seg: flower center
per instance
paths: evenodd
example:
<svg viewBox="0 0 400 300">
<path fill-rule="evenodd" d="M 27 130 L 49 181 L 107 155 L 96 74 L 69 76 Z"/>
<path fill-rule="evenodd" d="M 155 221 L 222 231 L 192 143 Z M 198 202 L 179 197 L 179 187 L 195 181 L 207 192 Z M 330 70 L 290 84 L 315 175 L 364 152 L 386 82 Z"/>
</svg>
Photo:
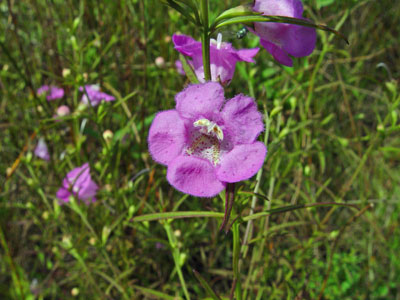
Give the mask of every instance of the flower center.
<svg viewBox="0 0 400 300">
<path fill-rule="evenodd" d="M 224 139 L 224 135 L 222 130 L 216 123 L 211 121 L 207 119 L 199 119 L 193 123 L 195 129 L 199 129 L 192 132 L 192 141 L 191 146 L 187 148 L 186 153 L 189 155 L 194 155 L 198 157 L 204 158 L 208 160 L 215 165 L 219 164 L 220 159 L 221 143 Z"/>
</svg>

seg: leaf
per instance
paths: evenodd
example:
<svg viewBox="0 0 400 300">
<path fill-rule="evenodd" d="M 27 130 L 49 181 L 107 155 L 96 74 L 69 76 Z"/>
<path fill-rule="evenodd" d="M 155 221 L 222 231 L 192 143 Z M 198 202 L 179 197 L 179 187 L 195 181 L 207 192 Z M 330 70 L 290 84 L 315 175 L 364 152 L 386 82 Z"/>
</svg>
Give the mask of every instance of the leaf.
<svg viewBox="0 0 400 300">
<path fill-rule="evenodd" d="M 153 221 L 169 219 L 196 218 L 224 218 L 224 213 L 215 212 L 207 211 L 183 211 L 181 212 L 172 212 L 156 213 L 138 216 L 133 218 L 132 221 L 137 222 Z M 301 204 L 286 206 L 269 210 L 244 217 L 241 220 L 245 222 L 269 215 L 305 208 L 317 207 L 326 206 L 336 206 L 349 207 L 358 209 L 357 205 L 343 203 L 333 202 L 321 202 L 323 203 Z"/>
<path fill-rule="evenodd" d="M 187 18 L 188 20 L 197 25 L 200 25 L 198 19 L 196 14 L 196 19 L 191 15 L 195 12 L 189 7 L 184 7 L 177 3 L 176 0 L 160 0 L 166 5 L 167 5 L 176 10 L 183 16 Z M 181 2 L 183 1 L 178 1 Z"/>
<path fill-rule="evenodd" d="M 257 193 L 249 191 L 238 191 L 238 195 L 242 194 L 246 194 L 250 195 L 255 196 L 264 200 L 265 201 L 270 201 L 270 199 L 268 199 L 268 197 L 259 193 Z"/>
<path fill-rule="evenodd" d="M 260 15 L 263 13 L 252 11 L 250 7 L 247 5 L 241 5 L 227 10 L 223 12 L 215 19 L 214 23 L 218 23 L 224 20 L 239 16 L 245 16 Z"/>
<path fill-rule="evenodd" d="M 283 23 L 292 24 L 303 26 L 310 27 L 326 31 L 333 33 L 338 36 L 345 40 L 347 44 L 349 44 L 348 40 L 344 35 L 337 31 L 327 26 L 319 24 L 316 24 L 308 20 L 289 17 L 283 16 L 278 16 L 260 15 L 256 12 L 250 13 L 244 16 L 238 16 L 224 19 L 218 22 L 213 23 L 210 29 L 211 33 L 220 28 L 224 26 L 238 24 L 242 23 L 263 22 Z"/>
<path fill-rule="evenodd" d="M 184 55 L 180 54 L 179 53 L 179 57 L 186 75 L 191 83 L 195 84 L 199 82 L 192 68 L 188 63 Z"/>
<path fill-rule="evenodd" d="M 158 299 L 175 300 L 182 300 L 182 298 L 173 296 L 170 296 L 161 292 L 151 289 L 142 287 L 135 285 L 133 285 L 133 287 L 141 292 L 142 294 L 147 295 L 157 296 Z"/>
<path fill-rule="evenodd" d="M 241 219 L 245 222 L 247 221 L 256 219 L 270 215 L 275 214 L 291 211 L 304 208 L 318 207 L 327 206 L 336 206 L 349 207 L 358 209 L 359 208 L 355 205 L 343 203 L 333 202 L 323 202 L 321 203 L 303 204 L 291 205 L 278 208 L 269 210 L 244 217 Z"/>
<path fill-rule="evenodd" d="M 167 219 L 174 219 L 189 218 L 208 217 L 219 218 L 223 218 L 224 214 L 222 213 L 215 212 L 201 211 L 184 211 L 182 212 L 174 212 L 156 213 L 138 216 L 133 218 L 132 221 L 137 222 L 149 221 L 153 221 Z"/>
<path fill-rule="evenodd" d="M 221 299 L 212 289 L 204 278 L 194 269 L 193 268 L 193 272 L 195 276 L 198 280 L 202 286 L 206 291 L 207 293 L 212 299 L 217 300 L 221 300 Z"/>
</svg>

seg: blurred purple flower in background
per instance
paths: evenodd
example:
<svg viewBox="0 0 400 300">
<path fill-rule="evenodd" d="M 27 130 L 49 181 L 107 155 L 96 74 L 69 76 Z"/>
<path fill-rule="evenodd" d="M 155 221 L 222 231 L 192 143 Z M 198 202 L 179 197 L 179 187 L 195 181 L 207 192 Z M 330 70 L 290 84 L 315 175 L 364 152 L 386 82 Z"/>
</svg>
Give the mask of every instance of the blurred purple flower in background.
<svg viewBox="0 0 400 300">
<path fill-rule="evenodd" d="M 316 42 L 316 30 L 313 28 L 290 24 L 262 22 L 264 23 L 255 22 L 254 25 L 254 33 L 259 36 L 261 45 L 280 63 L 287 66 L 292 66 L 293 64 L 292 60 L 289 56 L 289 54 L 295 57 L 302 57 L 310 55 L 314 50 Z M 254 11 L 263 13 L 265 15 L 284 16 L 305 19 L 302 17 L 303 11 L 303 6 L 301 0 L 255 0 L 253 7 Z"/>
<path fill-rule="evenodd" d="M 89 100 L 90 100 L 90 104 L 91 106 L 95 106 L 99 105 L 102 100 L 107 101 L 105 102 L 114 101 L 115 97 L 100 91 L 100 89 L 99 85 L 85 85 L 84 87 L 80 87 L 79 90 L 80 91 L 84 93 L 82 97 L 81 102 L 85 104 L 89 104 Z M 86 89 L 86 94 L 85 92 Z"/>
<path fill-rule="evenodd" d="M 181 61 L 180 60 L 176 60 L 175 62 L 175 66 L 179 74 L 184 75 L 186 74 L 183 68 L 183 65 Z"/>
<path fill-rule="evenodd" d="M 47 93 L 46 99 L 49 101 L 50 101 L 62 98 L 64 95 L 64 91 L 63 89 L 56 86 L 52 86 L 44 85 L 37 90 L 37 94 L 40 95 L 44 93 Z"/>
<path fill-rule="evenodd" d="M 176 109 L 164 111 L 157 114 L 150 128 L 148 139 L 149 151 L 155 161 L 167 166 L 167 179 L 172 186 L 185 193 L 201 197 L 213 197 L 224 189 L 227 182 L 231 183 L 249 179 L 262 167 L 266 154 L 266 146 L 262 143 L 255 140 L 263 129 L 263 120 L 254 99 L 240 94 L 227 101 L 224 97 L 224 90 L 219 83 L 209 82 L 202 84 L 190 85 L 175 97 Z"/>
<path fill-rule="evenodd" d="M 88 163 L 84 163 L 81 167 L 78 167 L 69 172 L 63 181 L 62 186 L 57 192 L 56 196 L 65 203 L 69 201 L 69 197 L 72 195 L 78 199 L 83 201 L 87 204 L 89 204 L 96 201 L 95 195 L 96 195 L 98 188 L 97 184 L 91 179 L 90 172 L 90 167 Z"/>
<path fill-rule="evenodd" d="M 44 138 L 40 138 L 36 147 L 34 151 L 35 156 L 36 156 L 44 160 L 49 161 L 50 159 L 50 157 L 47 145 L 45 142 Z"/>
<path fill-rule="evenodd" d="M 222 35 L 219 33 L 217 41 L 212 39 L 210 43 L 210 59 L 211 77 L 212 81 L 219 81 L 224 84 L 229 83 L 234 74 L 236 63 L 239 61 L 254 62 L 253 57 L 258 53 L 259 48 L 235 50 L 230 43 L 222 42 Z M 196 41 L 191 36 L 173 34 L 172 39 L 176 50 L 192 59 L 189 63 L 191 64 L 197 77 L 200 82 L 205 82 L 202 55 L 202 49 L 201 42 Z"/>
</svg>

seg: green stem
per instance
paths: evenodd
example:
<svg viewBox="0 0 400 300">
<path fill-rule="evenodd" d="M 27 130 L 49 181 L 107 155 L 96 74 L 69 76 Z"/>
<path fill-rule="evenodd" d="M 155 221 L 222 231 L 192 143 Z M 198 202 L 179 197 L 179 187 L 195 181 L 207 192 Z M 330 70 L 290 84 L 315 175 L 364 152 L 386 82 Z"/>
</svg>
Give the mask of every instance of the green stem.
<svg viewBox="0 0 400 300">
<path fill-rule="evenodd" d="M 240 280 L 240 268 L 239 264 L 240 250 L 241 245 L 240 240 L 239 233 L 239 229 L 240 223 L 236 222 L 232 225 L 233 239 L 233 271 L 234 275 L 235 291 L 236 300 L 242 300 L 242 292 Z"/>
<path fill-rule="evenodd" d="M 177 243 L 178 245 L 176 238 L 168 221 L 166 221 L 163 225 L 164 228 L 167 234 L 169 243 L 171 248 L 176 270 L 180 281 L 182 286 L 182 287 L 186 300 L 190 300 L 190 298 L 186 285 L 181 268 L 180 259 L 180 253 Z"/>
<path fill-rule="evenodd" d="M 203 64 L 205 80 L 209 81 L 211 80 L 210 61 L 210 45 L 209 24 L 209 13 L 208 15 L 209 9 L 208 0 L 201 0 L 201 9 L 202 23 L 203 27 L 201 39 L 202 43 L 202 48 Z"/>
<path fill-rule="evenodd" d="M 25 299 L 24 290 L 24 289 L 21 283 L 21 279 L 16 266 L 15 265 L 8 246 L 2 227 L 0 225 L 0 243 L 5 253 L 5 258 L 7 259 L 10 266 L 11 271 L 11 275 L 14 286 L 19 289 L 20 293 L 21 299 Z"/>
</svg>

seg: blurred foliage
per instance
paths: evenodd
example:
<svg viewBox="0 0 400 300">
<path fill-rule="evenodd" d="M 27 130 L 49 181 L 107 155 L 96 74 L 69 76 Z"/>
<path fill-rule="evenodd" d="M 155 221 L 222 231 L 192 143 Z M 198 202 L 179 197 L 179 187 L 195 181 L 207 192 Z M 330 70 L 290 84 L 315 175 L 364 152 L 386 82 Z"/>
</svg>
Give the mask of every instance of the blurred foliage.
<svg viewBox="0 0 400 300">
<path fill-rule="evenodd" d="M 169 222 L 132 222 L 133 216 L 162 211 L 224 211 L 221 198 L 201 199 L 183 195 L 170 187 L 165 178 L 166 168 L 152 162 L 147 151 L 147 131 L 156 112 L 174 107 L 174 97 L 188 82 L 176 72 L 174 63 L 178 56 L 170 40 L 172 33 L 179 32 L 199 38 L 199 32 L 172 10 L 153 0 L 94 1 L 90 0 L 40 0 L 22 1 L 9 0 L 0 2 L 0 153 L 0 299 L 184 299 L 173 256 L 177 259 L 192 299 L 204 299 L 207 295 L 191 269 L 196 269 L 216 293 L 229 297 L 232 280 L 232 234 L 225 235 L 218 230 L 221 221 L 216 219 L 186 219 Z M 349 38 L 350 46 L 326 32 L 318 32 L 318 44 L 311 57 L 296 59 L 292 69 L 274 63 L 267 51 L 261 50 L 254 64 L 239 63 L 232 84 L 226 88 L 227 98 L 239 93 L 250 94 L 269 115 L 268 153 L 258 194 L 268 196 L 269 202 L 260 196 L 256 203 L 255 212 L 286 205 L 337 201 L 364 206 L 373 202 L 373 208 L 344 228 L 356 211 L 348 208 L 327 207 L 298 210 L 255 220 L 248 249 L 241 265 L 244 299 L 317 299 L 322 290 L 321 299 L 400 299 L 400 232 L 399 228 L 400 194 L 399 82 L 400 72 L 399 31 L 400 5 L 399 1 L 347 1 L 305 0 L 305 17 L 339 30 Z M 91 163 L 93 179 L 101 186 L 96 203 L 88 207 L 78 202 L 60 206 L 54 195 L 66 173 L 85 162 Z M 79 85 L 97 83 L 118 100 L 92 109 L 79 110 Z M 67 94 L 62 100 L 49 102 L 34 93 L 42 84 L 54 84 L 64 88 Z M 249 33 L 242 41 L 234 39 L 237 26 L 222 35 L 238 48 L 259 46 L 258 39 Z M 38 137 L 44 137 L 51 153 L 51 162 L 45 162 L 32 155 Z M 248 216 L 252 195 L 239 193 L 234 210 Z M 241 2 L 224 0 L 211 2 L 212 16 Z M 60 104 L 67 104 L 74 113 L 56 123 L 52 117 Z M 238 184 L 239 192 L 252 192 L 256 183 L 254 179 Z M 112 140 L 104 140 L 103 133 L 107 128 L 114 133 Z M 159 67 L 155 64 L 156 57 L 164 57 L 165 66 Z M 246 226 L 244 222 L 240 227 L 242 239 Z M 167 239 L 168 230 L 172 230 L 174 239 Z"/>
</svg>

